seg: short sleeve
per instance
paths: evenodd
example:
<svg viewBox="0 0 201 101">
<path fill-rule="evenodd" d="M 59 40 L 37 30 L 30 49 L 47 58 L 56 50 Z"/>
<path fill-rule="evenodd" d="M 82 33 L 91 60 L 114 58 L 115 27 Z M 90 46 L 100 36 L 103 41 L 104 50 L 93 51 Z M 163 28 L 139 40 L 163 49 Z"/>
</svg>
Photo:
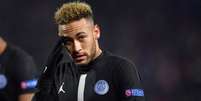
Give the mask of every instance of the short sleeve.
<svg viewBox="0 0 201 101">
<path fill-rule="evenodd" d="M 138 72 L 137 69 L 134 64 L 129 61 L 125 59 L 123 59 L 120 63 L 119 61 L 119 66 L 116 67 L 119 67 L 115 69 L 115 76 L 113 77 L 117 77 L 113 79 L 115 79 L 118 90 L 119 91 L 117 91 L 121 99 L 121 101 L 145 101 L 144 92 L 143 87 L 142 89 L 140 77 Z"/>
<path fill-rule="evenodd" d="M 22 50 L 17 50 L 14 55 L 12 64 L 14 69 L 12 69 L 14 79 L 16 83 L 18 94 L 22 94 L 27 93 L 35 92 L 36 88 L 35 88 L 37 84 L 38 73 L 37 70 L 35 63 L 32 57 L 28 54 Z"/>
</svg>

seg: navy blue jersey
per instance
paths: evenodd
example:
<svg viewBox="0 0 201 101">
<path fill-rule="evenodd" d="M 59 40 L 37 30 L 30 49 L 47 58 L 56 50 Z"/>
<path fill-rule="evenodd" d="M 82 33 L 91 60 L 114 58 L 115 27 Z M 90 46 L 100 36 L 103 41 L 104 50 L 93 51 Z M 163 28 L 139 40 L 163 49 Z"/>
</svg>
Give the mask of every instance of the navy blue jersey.
<svg viewBox="0 0 201 101">
<path fill-rule="evenodd" d="M 117 56 L 110 54 L 112 53 L 107 52 L 103 52 L 99 57 L 86 66 L 83 66 L 79 67 L 79 71 L 81 71 L 80 81 L 78 87 L 84 85 L 85 85 L 84 90 L 85 91 L 78 89 L 78 99 L 84 99 L 79 101 L 144 101 L 144 92 L 141 86 L 140 81 L 139 75 L 136 68 L 135 67 L 130 61 L 124 58 Z M 82 77 L 86 75 L 85 79 L 81 81 L 81 77 Z M 80 93 L 83 93 L 83 96 L 79 96 Z"/>
<path fill-rule="evenodd" d="M 21 94 L 34 92 L 37 81 L 37 71 L 36 66 L 31 56 L 21 49 L 13 45 L 8 44 L 8 45 L 5 51 L 0 56 L 0 101 L 18 101 L 18 96 Z"/>
<path fill-rule="evenodd" d="M 38 91 L 34 97 L 33 101 L 145 101 L 143 88 L 141 87 L 139 74 L 135 66 L 128 60 L 118 56 L 113 55 L 108 52 L 104 52 L 94 60 L 87 65 L 82 65 L 76 66 L 71 57 L 66 49 L 60 45 L 59 48 L 55 48 L 53 52 L 51 53 L 50 58 L 47 63 L 47 67 L 41 77 L 38 84 Z"/>
</svg>

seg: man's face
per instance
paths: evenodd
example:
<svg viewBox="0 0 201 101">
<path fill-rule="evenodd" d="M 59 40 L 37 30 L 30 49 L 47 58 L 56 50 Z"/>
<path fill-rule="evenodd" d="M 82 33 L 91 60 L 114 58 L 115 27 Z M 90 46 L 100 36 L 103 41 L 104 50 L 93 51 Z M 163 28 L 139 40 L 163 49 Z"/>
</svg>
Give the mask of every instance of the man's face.
<svg viewBox="0 0 201 101">
<path fill-rule="evenodd" d="M 70 53 L 75 61 L 76 64 L 80 65 L 87 64 L 97 56 L 97 52 L 99 48 L 98 45 L 98 39 L 100 35 L 100 31 L 97 25 L 93 25 L 93 23 L 89 20 L 82 18 L 82 19 L 75 21 L 65 25 L 59 25 L 59 36 L 64 38 L 66 40 L 64 43 L 66 47 L 70 52 Z"/>
</svg>

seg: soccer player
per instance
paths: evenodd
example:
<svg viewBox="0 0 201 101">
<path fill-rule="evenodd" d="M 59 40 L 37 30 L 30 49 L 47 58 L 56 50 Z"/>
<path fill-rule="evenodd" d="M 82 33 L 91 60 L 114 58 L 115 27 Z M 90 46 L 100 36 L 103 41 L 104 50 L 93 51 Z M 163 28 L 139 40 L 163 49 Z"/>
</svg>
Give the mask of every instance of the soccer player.
<svg viewBox="0 0 201 101">
<path fill-rule="evenodd" d="M 32 57 L 26 52 L 20 48 L 10 43 L 5 40 L 0 36 L 0 101 L 31 101 L 33 95 L 36 90 L 35 87 L 37 83 L 37 69 L 34 61 Z"/>
<path fill-rule="evenodd" d="M 86 3 L 77 1 L 63 4 L 55 13 L 55 20 L 58 25 L 58 35 L 61 39 L 60 46 L 57 46 L 51 55 L 51 59 L 48 60 L 47 66 L 41 78 L 39 86 L 39 91 L 36 95 L 34 100 L 39 101 L 144 101 L 144 92 L 142 87 L 141 87 L 139 74 L 135 66 L 132 62 L 127 59 L 113 54 L 107 51 L 100 48 L 98 40 L 100 37 L 101 33 L 100 29 L 98 25 L 94 23 L 94 18 L 92 10 L 90 5 Z M 70 64 L 71 57 L 75 65 Z"/>
</svg>

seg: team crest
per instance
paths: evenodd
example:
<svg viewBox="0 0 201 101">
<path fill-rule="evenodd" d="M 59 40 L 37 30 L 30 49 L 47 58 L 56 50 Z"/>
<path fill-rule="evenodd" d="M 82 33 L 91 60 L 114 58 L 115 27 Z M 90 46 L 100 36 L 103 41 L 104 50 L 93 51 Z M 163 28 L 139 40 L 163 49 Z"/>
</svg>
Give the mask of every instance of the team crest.
<svg viewBox="0 0 201 101">
<path fill-rule="evenodd" d="M 109 90 L 109 86 L 107 81 L 103 80 L 100 80 L 96 82 L 94 89 L 95 93 L 99 94 L 97 95 L 102 95 L 106 94 Z"/>
<path fill-rule="evenodd" d="M 6 88 L 5 87 L 7 84 L 7 79 L 5 75 L 1 74 L 0 75 L 0 89 Z"/>
</svg>

